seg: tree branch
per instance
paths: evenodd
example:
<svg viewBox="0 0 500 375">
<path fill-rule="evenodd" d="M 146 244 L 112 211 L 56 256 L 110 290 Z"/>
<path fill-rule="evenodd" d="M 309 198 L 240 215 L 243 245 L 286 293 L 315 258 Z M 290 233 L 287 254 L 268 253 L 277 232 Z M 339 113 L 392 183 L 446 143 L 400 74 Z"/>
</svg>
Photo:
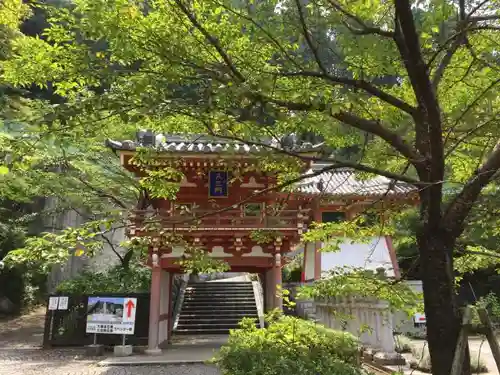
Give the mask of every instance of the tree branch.
<svg viewBox="0 0 500 375">
<path fill-rule="evenodd" d="M 421 106 L 427 110 L 428 116 L 428 120 L 432 118 L 440 119 L 439 107 L 435 95 L 434 91 L 427 72 L 426 65 L 423 59 L 420 46 L 418 34 L 417 33 L 409 0 L 396 0 L 396 16 L 397 28 L 400 32 L 400 38 L 399 42 L 400 52 L 404 61 L 417 100 Z M 437 131 L 441 129 L 434 129 L 437 136 Z"/>
<path fill-rule="evenodd" d="M 490 85 L 483 90 L 465 109 L 455 121 L 453 125 L 448 131 L 444 141 L 446 143 L 448 139 L 451 135 L 460 122 L 471 109 L 482 99 L 483 99 L 486 94 L 495 86 L 500 83 L 500 78 L 490 83 Z"/>
<path fill-rule="evenodd" d="M 360 29 L 356 29 L 346 23 L 343 24 L 354 34 L 359 35 L 367 35 L 374 34 L 382 36 L 389 38 L 394 38 L 394 32 L 390 31 L 383 30 L 377 27 L 369 26 L 359 17 L 343 8 L 337 1 L 333 0 L 329 0 L 330 5 L 335 9 L 340 12 L 349 19 L 353 21 L 359 25 Z"/>
<path fill-rule="evenodd" d="M 314 45 L 310 32 L 307 27 L 305 19 L 303 12 L 303 8 L 301 2 L 303 0 L 295 0 L 300 22 L 302 29 L 304 37 L 308 46 L 311 51 L 320 70 L 326 75 L 328 75 L 328 72 L 321 61 L 318 50 Z"/>
<path fill-rule="evenodd" d="M 103 198 L 108 198 L 120 207 L 126 209 L 129 207 L 124 203 L 114 196 L 103 191 L 93 186 L 88 182 L 84 180 L 81 176 L 76 176 L 76 177 L 80 182 L 93 191 L 100 197 Z"/>
<path fill-rule="evenodd" d="M 413 116 L 417 113 L 417 109 L 404 101 L 384 91 L 367 81 L 363 80 L 359 80 L 343 77 L 334 76 L 325 72 L 321 73 L 312 71 L 300 71 L 296 72 L 284 72 L 272 73 L 284 77 L 316 77 L 332 83 L 333 84 L 339 84 L 363 90 L 364 91 L 399 109 Z"/>
<path fill-rule="evenodd" d="M 222 2 L 216 1 L 215 3 L 219 6 L 224 8 L 227 11 L 249 22 L 266 35 L 286 57 L 290 63 L 296 67 L 296 68 L 301 69 L 301 67 L 290 54 L 283 46 L 272 34 L 272 33 L 267 30 L 261 25 L 257 22 L 251 17 L 244 14 L 236 11 Z"/>
<path fill-rule="evenodd" d="M 471 31 L 492 30 L 490 31 L 500 31 L 500 26 L 486 25 L 476 25 L 478 26 L 474 26 L 469 29 Z"/>
<path fill-rule="evenodd" d="M 325 167 L 319 170 L 312 173 L 302 175 L 298 177 L 289 180 L 281 184 L 265 188 L 265 189 L 254 192 L 244 199 L 238 201 L 236 204 L 240 205 L 253 200 L 258 197 L 273 191 L 279 191 L 287 187 L 309 178 L 319 176 L 324 173 L 337 169 L 347 167 L 340 162 L 336 162 L 333 164 Z M 235 203 L 226 207 L 213 211 L 194 217 L 187 218 L 186 220 L 180 221 L 173 223 L 174 226 L 178 224 L 184 224 L 189 222 L 198 220 L 202 218 L 214 215 L 228 211 L 234 209 Z M 378 173 L 368 170 L 365 171 L 371 173 Z M 399 174 L 395 176 L 400 177 Z M 419 183 L 418 181 L 415 182 Z"/>
<path fill-rule="evenodd" d="M 458 50 L 463 43 L 463 36 L 459 38 L 456 38 L 450 47 L 433 75 L 432 84 L 433 87 L 437 94 L 437 89 L 446 69 L 450 63 L 454 55 Z"/>
<path fill-rule="evenodd" d="M 229 56 L 216 38 L 209 33 L 183 3 L 182 0 L 174 0 L 177 5 L 186 16 L 195 28 L 199 30 L 200 32 L 215 49 L 236 78 L 240 81 L 244 83 L 245 79 L 235 66 Z"/>
<path fill-rule="evenodd" d="M 410 79 L 411 84 L 421 111 L 422 118 L 416 121 L 416 135 L 417 147 L 422 154 L 426 156 L 431 163 L 430 168 L 419 171 L 423 173 L 420 178 L 434 182 L 442 181 L 444 176 L 444 156 L 443 147 L 441 113 L 435 92 L 429 77 L 426 65 L 423 59 L 410 1 L 406 0 L 395 0 L 396 12 L 396 41 Z M 435 198 L 441 200 L 441 186 L 437 185 L 430 189 Z M 437 219 L 441 215 L 435 212 L 431 214 Z"/>
<path fill-rule="evenodd" d="M 461 250 L 457 252 L 460 254 L 467 254 L 483 256 L 488 257 L 499 258 L 500 260 L 500 254 L 488 253 L 490 252 L 483 251 L 469 250 L 465 249 L 461 249 Z"/>
<path fill-rule="evenodd" d="M 493 121 L 498 120 L 498 117 L 492 117 L 492 118 L 473 128 L 468 131 L 462 136 L 458 139 L 456 141 L 452 146 L 447 152 L 445 158 L 447 158 L 457 149 L 459 145 L 465 142 L 468 137 L 491 124 Z M 451 131 L 450 131 L 447 136 L 445 142 L 448 140 L 451 133 Z M 494 115 L 498 116 L 498 112 Z"/>
<path fill-rule="evenodd" d="M 464 222 L 484 187 L 492 181 L 500 168 L 500 141 L 499 141 L 487 160 L 483 164 L 471 177 L 465 185 L 460 193 L 457 194 L 446 210 L 444 217 L 444 222 L 450 223 L 453 230 L 457 233 L 462 230 Z"/>
<path fill-rule="evenodd" d="M 496 66 L 492 64 L 484 59 L 481 59 L 474 50 L 471 44 L 470 44 L 467 39 L 465 45 L 466 46 L 470 53 L 473 58 L 481 62 L 493 70 L 500 71 L 500 69 Z"/>
<path fill-rule="evenodd" d="M 339 112 L 329 114 L 335 119 L 353 127 L 377 136 L 384 140 L 406 158 L 414 165 L 417 165 L 423 162 L 423 157 L 400 136 L 383 126 L 380 121 L 370 120 L 365 119 L 349 112 L 339 111 Z M 254 94 L 255 98 L 264 102 L 272 103 L 290 110 L 303 111 L 312 110 L 327 111 L 327 105 L 319 105 L 319 107 L 309 103 L 302 103 L 280 100 L 269 98 L 261 94 Z"/>
<path fill-rule="evenodd" d="M 120 262 L 123 268 L 125 266 L 124 261 L 124 259 L 121 254 L 119 254 L 111 240 L 105 235 L 104 234 L 100 236 L 108 243 L 108 244 L 113 253 L 118 257 Z"/>
<path fill-rule="evenodd" d="M 491 21 L 500 20 L 500 15 L 486 15 L 484 16 L 480 16 L 470 17 L 468 18 L 470 22 L 472 22 Z"/>
<path fill-rule="evenodd" d="M 381 138 L 404 156 L 414 165 L 421 163 L 423 159 L 402 137 L 383 126 L 379 120 L 368 120 L 357 116 L 357 115 L 347 112 L 339 111 L 331 116 L 342 122 L 356 128 L 377 136 Z"/>
<path fill-rule="evenodd" d="M 468 20 L 474 14 L 484 5 L 491 0 L 483 0 L 483 1 L 475 6 L 466 17 Z"/>
<path fill-rule="evenodd" d="M 419 181 L 407 176 L 372 167 L 359 163 L 345 161 L 341 161 L 329 158 L 321 158 L 304 155 L 300 153 L 287 150 L 261 142 L 250 141 L 236 136 L 221 135 L 214 132 L 211 126 L 205 122 L 208 132 L 215 137 L 236 141 L 250 145 L 253 145 L 265 148 L 277 153 L 298 158 L 304 161 L 333 163 L 338 168 L 350 168 L 356 170 L 386 177 L 393 180 L 407 183 L 418 186 L 423 184 Z"/>
<path fill-rule="evenodd" d="M 466 17 L 465 0 L 459 0 L 459 19 L 462 21 L 464 21 Z"/>
</svg>

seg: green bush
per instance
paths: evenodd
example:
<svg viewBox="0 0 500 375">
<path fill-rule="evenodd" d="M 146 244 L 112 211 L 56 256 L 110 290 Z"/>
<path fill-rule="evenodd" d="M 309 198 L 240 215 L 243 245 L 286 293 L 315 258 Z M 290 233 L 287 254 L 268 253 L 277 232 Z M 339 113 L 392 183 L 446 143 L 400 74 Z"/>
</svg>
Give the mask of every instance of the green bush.
<svg viewBox="0 0 500 375">
<path fill-rule="evenodd" d="M 139 292 L 148 292 L 150 287 L 151 273 L 150 268 L 136 265 L 132 265 L 129 269 L 125 269 L 121 266 L 116 266 L 104 272 L 98 272 L 84 271 L 78 276 L 72 279 L 64 281 L 57 287 L 57 291 L 61 293 L 76 295 L 104 293 Z"/>
<path fill-rule="evenodd" d="M 412 343 L 411 339 L 403 335 L 397 335 L 395 337 L 396 351 L 399 353 L 408 353 L 412 351 L 413 344 Z"/>
<path fill-rule="evenodd" d="M 251 319 L 244 319 L 241 324 L 241 329 L 232 330 L 227 344 L 223 346 L 214 361 L 219 367 L 224 375 L 289 375 L 293 374 L 308 375 L 321 375 L 325 374 L 346 375 L 359 375 L 361 371 L 358 365 L 359 354 L 358 341 L 352 334 L 331 330 L 315 324 L 311 322 L 288 316 L 282 316 L 270 323 L 267 329 L 256 328 L 255 321 Z"/>
<path fill-rule="evenodd" d="M 478 311 L 479 308 L 483 308 L 487 310 L 489 317 L 494 325 L 498 325 L 500 322 L 500 298 L 495 293 L 491 292 L 484 296 L 479 298 L 478 300 L 472 308 L 472 332 L 476 333 L 481 331 L 482 324 L 480 321 Z"/>
<path fill-rule="evenodd" d="M 414 346 L 412 349 L 413 359 L 410 363 L 410 367 L 430 374 L 432 370 L 431 365 L 431 361 L 429 351 L 427 346 L 423 347 L 418 346 Z M 485 363 L 483 358 L 476 352 L 470 352 L 470 360 L 471 372 L 476 373 L 485 373 L 489 371 Z"/>
</svg>

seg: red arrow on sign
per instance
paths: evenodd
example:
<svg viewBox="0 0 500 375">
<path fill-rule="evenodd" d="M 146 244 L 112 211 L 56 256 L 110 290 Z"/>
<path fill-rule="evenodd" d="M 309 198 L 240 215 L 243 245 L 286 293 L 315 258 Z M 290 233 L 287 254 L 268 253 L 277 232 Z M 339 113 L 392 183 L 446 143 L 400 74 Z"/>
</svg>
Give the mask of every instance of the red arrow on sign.
<svg viewBox="0 0 500 375">
<path fill-rule="evenodd" d="M 135 308 L 135 304 L 130 300 L 126 303 L 127 313 L 127 318 L 130 318 L 131 317 L 132 309 Z"/>
</svg>

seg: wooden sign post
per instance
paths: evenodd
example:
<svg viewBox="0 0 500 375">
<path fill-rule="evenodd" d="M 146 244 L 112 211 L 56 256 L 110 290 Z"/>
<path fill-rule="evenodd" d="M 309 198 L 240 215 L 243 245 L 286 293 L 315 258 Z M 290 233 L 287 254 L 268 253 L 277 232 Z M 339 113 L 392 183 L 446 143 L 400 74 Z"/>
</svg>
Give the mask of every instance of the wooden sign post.
<svg viewBox="0 0 500 375">
<path fill-rule="evenodd" d="M 451 371 L 451 375 L 461 375 L 463 363 L 465 358 L 465 350 L 468 344 L 468 339 L 470 327 L 472 319 L 472 310 L 469 305 L 464 311 L 462 322 L 462 327 L 458 339 Z M 493 326 L 485 308 L 480 308 L 477 310 L 482 326 L 482 330 L 481 331 L 486 337 L 490 346 L 498 370 L 500 373 L 500 347 L 495 335 Z"/>
</svg>

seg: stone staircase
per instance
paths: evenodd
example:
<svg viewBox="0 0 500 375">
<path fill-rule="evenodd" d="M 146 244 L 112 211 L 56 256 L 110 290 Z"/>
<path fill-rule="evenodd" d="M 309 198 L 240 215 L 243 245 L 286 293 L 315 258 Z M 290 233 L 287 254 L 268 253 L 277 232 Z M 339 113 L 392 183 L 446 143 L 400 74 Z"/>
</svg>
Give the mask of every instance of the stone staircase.
<svg viewBox="0 0 500 375">
<path fill-rule="evenodd" d="M 189 283 L 186 288 L 183 302 L 177 325 L 174 333 L 178 335 L 185 335 L 206 334 L 213 335 L 229 333 L 229 329 L 238 328 L 238 322 L 244 317 L 248 317 L 255 318 L 258 323 L 258 315 L 252 283 L 244 281 L 219 281 L 215 282 L 205 282 Z"/>
</svg>

